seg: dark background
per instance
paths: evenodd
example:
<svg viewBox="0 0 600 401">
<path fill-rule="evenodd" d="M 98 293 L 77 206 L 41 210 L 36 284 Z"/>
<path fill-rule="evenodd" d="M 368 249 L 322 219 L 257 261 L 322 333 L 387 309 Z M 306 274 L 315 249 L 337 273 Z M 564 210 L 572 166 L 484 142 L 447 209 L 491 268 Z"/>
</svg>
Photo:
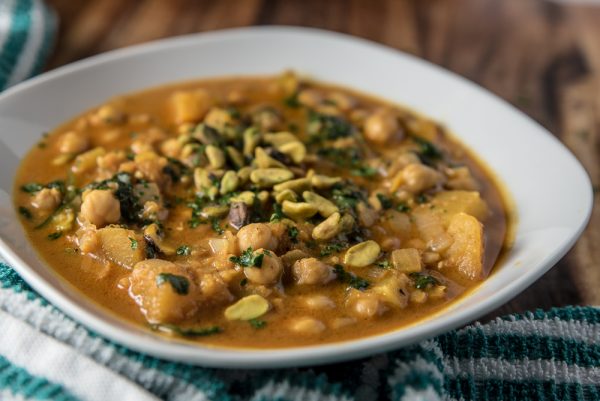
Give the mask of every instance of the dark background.
<svg viewBox="0 0 600 401">
<path fill-rule="evenodd" d="M 48 0 L 59 15 L 61 24 L 58 42 L 47 68 L 52 68 L 105 51 L 169 36 L 241 26 L 278 24 L 310 26 L 343 32 L 373 40 L 415 55 L 447 68 L 479 84 L 515 105 L 550 130 L 581 159 L 595 184 L 600 183 L 598 138 L 600 127 L 600 6 L 538 0 L 301 0 L 293 1 L 247 0 Z M 591 222 L 583 236 L 565 258 L 538 282 L 488 317 L 511 312 L 574 304 L 600 305 L 600 216 L 596 207 Z M 536 158 L 536 149 L 531 149 L 531 157 Z"/>
</svg>

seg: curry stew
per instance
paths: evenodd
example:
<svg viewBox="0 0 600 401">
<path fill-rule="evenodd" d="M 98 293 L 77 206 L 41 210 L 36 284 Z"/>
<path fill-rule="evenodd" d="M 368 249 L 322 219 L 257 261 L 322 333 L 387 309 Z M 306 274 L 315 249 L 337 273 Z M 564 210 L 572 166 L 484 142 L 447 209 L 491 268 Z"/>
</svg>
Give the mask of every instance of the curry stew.
<svg viewBox="0 0 600 401">
<path fill-rule="evenodd" d="M 291 72 L 275 77 L 228 78 L 176 84 L 120 97 L 84 114 L 47 135 L 27 154 L 17 174 L 14 201 L 34 247 L 58 273 L 89 297 L 119 315 L 161 333 L 210 344 L 233 347 L 284 347 L 347 340 L 396 329 L 435 313 L 488 276 L 505 243 L 507 219 L 500 192 L 483 168 L 436 123 L 396 106 L 345 89 L 301 79 Z"/>
</svg>

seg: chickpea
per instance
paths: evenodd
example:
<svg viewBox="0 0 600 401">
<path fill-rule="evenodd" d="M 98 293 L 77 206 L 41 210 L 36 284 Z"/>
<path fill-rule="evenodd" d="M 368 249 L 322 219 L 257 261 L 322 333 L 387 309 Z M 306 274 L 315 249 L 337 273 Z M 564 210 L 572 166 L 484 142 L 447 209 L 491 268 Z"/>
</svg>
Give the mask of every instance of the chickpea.
<svg viewBox="0 0 600 401">
<path fill-rule="evenodd" d="M 56 209 L 60 203 L 62 198 L 60 191 L 56 188 L 45 188 L 36 193 L 31 203 L 34 208 L 44 211 L 50 211 Z"/>
<path fill-rule="evenodd" d="M 83 152 L 89 148 L 89 142 L 88 138 L 84 135 L 73 131 L 69 131 L 62 135 L 59 141 L 59 152 L 67 154 L 75 154 Z"/>
<path fill-rule="evenodd" d="M 304 304 L 308 307 L 312 309 L 318 310 L 325 309 L 333 309 L 336 305 L 334 301 L 330 298 L 324 295 L 315 295 L 304 298 Z"/>
<path fill-rule="evenodd" d="M 261 248 L 254 252 L 254 255 L 260 254 L 264 254 L 262 261 L 262 265 L 259 267 L 244 267 L 244 274 L 249 281 L 256 284 L 267 285 L 276 283 L 280 278 L 283 271 L 283 265 L 281 259 L 273 253 Z"/>
<path fill-rule="evenodd" d="M 364 125 L 364 132 L 367 139 L 377 144 L 381 145 L 402 139 L 402 132 L 396 116 L 390 110 L 378 110 L 367 118 Z"/>
<path fill-rule="evenodd" d="M 405 167 L 401 172 L 403 180 L 403 188 L 415 194 L 431 188 L 441 183 L 443 177 L 439 172 L 428 166 L 418 163 L 414 163 Z"/>
<path fill-rule="evenodd" d="M 109 190 L 93 190 L 84 194 L 82 206 L 81 207 L 80 217 L 85 221 L 89 222 L 97 227 L 101 227 L 105 225 L 118 222 L 120 218 L 120 203 Z"/>
<path fill-rule="evenodd" d="M 304 258 L 295 262 L 292 268 L 293 274 L 297 284 L 301 285 L 305 284 L 310 285 L 321 284 L 325 284 L 336 278 L 336 275 L 333 268 L 327 264 L 315 258 Z"/>
<path fill-rule="evenodd" d="M 204 123 L 218 130 L 222 131 L 226 126 L 230 125 L 234 121 L 229 111 L 225 109 L 216 107 L 210 109 L 204 119 Z"/>
<path fill-rule="evenodd" d="M 323 101 L 323 96 L 321 92 L 315 89 L 303 89 L 298 95 L 298 101 L 302 104 L 306 106 L 315 108 L 320 105 Z"/>
<path fill-rule="evenodd" d="M 371 318 L 377 315 L 381 315 L 385 312 L 386 308 L 380 298 L 375 294 L 367 292 L 363 292 L 356 290 L 351 290 L 347 300 L 347 305 L 356 316 L 360 318 Z"/>
<path fill-rule="evenodd" d="M 343 111 L 347 111 L 354 108 L 356 106 L 357 102 L 355 98 L 342 92 L 334 92 L 329 95 L 330 100 L 335 103 L 336 107 Z"/>
<path fill-rule="evenodd" d="M 239 248 L 243 251 L 251 247 L 253 250 L 264 248 L 273 251 L 278 247 L 278 240 L 273 234 L 269 225 L 262 223 L 254 223 L 245 226 L 240 229 L 237 234 Z"/>
<path fill-rule="evenodd" d="M 296 333 L 305 334 L 317 334 L 325 330 L 325 325 L 319 320 L 315 319 L 311 317 L 303 317 L 297 319 L 291 324 L 290 329 Z"/>
</svg>

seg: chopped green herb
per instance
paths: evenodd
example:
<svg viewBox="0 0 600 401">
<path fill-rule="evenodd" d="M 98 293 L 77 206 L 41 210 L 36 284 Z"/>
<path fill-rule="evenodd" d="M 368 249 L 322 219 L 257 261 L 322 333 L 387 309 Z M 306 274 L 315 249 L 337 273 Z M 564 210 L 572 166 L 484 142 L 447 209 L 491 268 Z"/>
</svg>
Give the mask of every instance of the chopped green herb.
<svg viewBox="0 0 600 401">
<path fill-rule="evenodd" d="M 299 232 L 298 228 L 294 226 L 289 226 L 287 232 L 289 237 L 292 243 L 298 243 L 298 238 Z"/>
<path fill-rule="evenodd" d="M 367 280 L 357 276 L 344 270 L 343 266 L 337 263 L 334 267 L 338 280 L 342 282 L 346 283 L 351 287 L 360 290 L 364 290 L 370 286 L 370 282 Z"/>
<path fill-rule="evenodd" d="M 298 94 L 299 93 L 295 92 L 282 100 L 285 106 L 292 108 L 297 108 L 301 106 L 301 104 L 298 99 Z"/>
<path fill-rule="evenodd" d="M 169 273 L 159 273 L 156 278 L 156 285 L 160 286 L 166 282 L 168 282 L 177 294 L 184 295 L 188 294 L 190 284 L 188 279 L 182 276 Z"/>
<path fill-rule="evenodd" d="M 333 190 L 332 197 L 334 202 L 338 207 L 342 211 L 346 211 L 352 209 L 356 207 L 359 201 L 363 199 L 363 194 L 359 191 L 346 187 L 341 188 L 336 188 Z"/>
<path fill-rule="evenodd" d="M 265 327 L 266 327 L 267 323 L 266 321 L 255 318 L 253 319 L 251 319 L 247 322 L 255 329 L 261 329 Z"/>
<path fill-rule="evenodd" d="M 414 135 L 410 137 L 419 145 L 419 151 L 418 155 L 425 164 L 432 165 L 438 160 L 443 159 L 443 154 L 434 144 L 427 140 L 423 138 Z"/>
<path fill-rule="evenodd" d="M 280 221 L 284 216 L 281 205 L 277 204 L 274 204 L 273 207 L 273 212 L 271 216 L 270 217 L 270 221 L 273 222 Z"/>
<path fill-rule="evenodd" d="M 176 250 L 176 254 L 180 256 L 189 256 L 191 253 L 191 248 L 187 245 L 180 245 Z"/>
<path fill-rule="evenodd" d="M 427 196 L 423 194 L 420 194 L 415 197 L 415 202 L 419 204 L 423 204 L 427 202 L 428 202 L 428 200 Z"/>
<path fill-rule="evenodd" d="M 387 269 L 391 267 L 391 262 L 390 264 L 389 260 L 384 260 L 377 262 L 375 265 L 378 267 L 383 269 Z"/>
<path fill-rule="evenodd" d="M 218 218 L 214 217 L 210 219 L 211 226 L 213 230 L 214 231 L 219 234 L 221 235 L 222 234 L 225 232 L 223 228 L 220 225 L 220 221 Z"/>
<path fill-rule="evenodd" d="M 38 183 L 28 183 L 26 184 L 25 184 L 20 187 L 21 191 L 31 194 L 34 193 L 41 191 L 45 187 Z"/>
<path fill-rule="evenodd" d="M 427 289 L 427 287 L 439 284 L 438 280 L 432 276 L 423 274 L 416 272 L 415 273 L 411 273 L 410 276 L 414 281 L 415 288 L 420 290 Z"/>
<path fill-rule="evenodd" d="M 376 196 L 380 202 L 383 209 L 389 209 L 393 207 L 393 203 L 391 199 L 385 195 L 378 193 Z"/>
<path fill-rule="evenodd" d="M 57 231 L 47 235 L 47 238 L 50 240 L 55 240 L 61 237 L 62 235 L 62 231 Z"/>
<path fill-rule="evenodd" d="M 314 111 L 310 111 L 309 116 L 309 120 L 307 128 L 307 132 L 311 135 L 311 142 L 320 142 L 326 140 L 334 140 L 336 139 L 350 136 L 353 132 L 353 127 L 348 121 L 341 117 L 319 113 Z"/>
<path fill-rule="evenodd" d="M 221 327 L 217 326 L 211 326 L 200 328 L 182 328 L 178 326 L 167 324 L 158 324 L 150 326 L 154 330 L 158 330 L 176 334 L 189 337 L 195 337 L 206 336 L 220 333 L 223 331 Z"/>
<path fill-rule="evenodd" d="M 32 218 L 32 214 L 30 210 L 23 206 L 21 206 L 18 208 L 18 212 L 25 218 L 29 220 L 33 219 Z"/>
<path fill-rule="evenodd" d="M 377 169 L 369 166 L 360 166 L 351 170 L 350 169 L 350 173 L 355 176 L 366 177 L 371 177 L 377 175 L 378 171 Z"/>
<path fill-rule="evenodd" d="M 339 243 L 332 243 L 326 245 L 321 248 L 320 255 L 322 257 L 328 256 L 332 254 L 337 253 L 343 250 L 346 246 L 346 245 Z"/>
<path fill-rule="evenodd" d="M 411 210 L 409 206 L 405 203 L 403 202 L 399 204 L 398 204 L 396 208 L 399 212 L 406 213 L 407 213 Z"/>
<path fill-rule="evenodd" d="M 130 241 L 130 246 L 132 250 L 136 250 L 138 247 L 138 241 L 134 238 L 128 237 L 128 238 Z"/>
<path fill-rule="evenodd" d="M 252 267 L 261 268 L 262 266 L 264 255 L 269 253 L 265 249 L 264 253 L 254 254 L 252 247 L 249 247 L 241 253 L 240 257 L 232 256 L 229 259 L 230 261 L 242 267 Z"/>
</svg>

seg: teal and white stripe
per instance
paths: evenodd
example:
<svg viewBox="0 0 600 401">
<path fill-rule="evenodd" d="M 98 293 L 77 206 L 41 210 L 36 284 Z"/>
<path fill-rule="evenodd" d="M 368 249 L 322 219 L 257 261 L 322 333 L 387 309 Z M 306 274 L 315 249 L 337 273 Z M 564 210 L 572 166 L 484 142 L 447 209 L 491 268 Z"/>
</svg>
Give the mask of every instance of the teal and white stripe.
<svg viewBox="0 0 600 401">
<path fill-rule="evenodd" d="M 485 324 L 476 324 L 405 349 L 353 362 L 309 369 L 250 371 L 209 369 L 164 361 L 117 346 L 90 332 L 67 317 L 32 291 L 8 266 L 0 264 L 0 396 L 10 393 L 11 399 L 88 400 L 116 399 L 123 400 L 221 400 L 290 401 L 317 400 L 340 401 L 387 399 L 407 401 L 418 400 L 600 400 L 600 310 L 595 308 L 567 308 L 512 316 Z M 12 374 L 19 380 L 1 380 Z"/>
<path fill-rule="evenodd" d="M 55 16 L 44 4 L 41 0 L 0 0 L 0 90 L 7 88 L 41 71 L 53 43 L 57 24 L 57 20 Z"/>
</svg>

